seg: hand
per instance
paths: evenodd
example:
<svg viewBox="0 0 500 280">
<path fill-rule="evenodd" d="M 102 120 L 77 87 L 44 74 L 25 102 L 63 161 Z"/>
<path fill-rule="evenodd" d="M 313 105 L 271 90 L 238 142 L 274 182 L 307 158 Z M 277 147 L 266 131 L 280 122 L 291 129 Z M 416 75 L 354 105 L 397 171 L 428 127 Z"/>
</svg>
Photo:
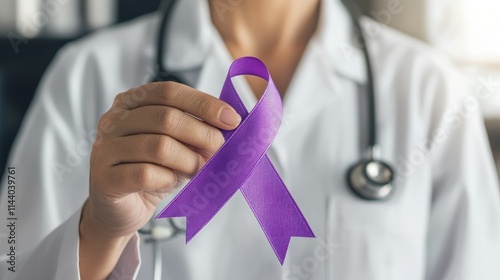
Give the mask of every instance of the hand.
<svg viewBox="0 0 500 280">
<path fill-rule="evenodd" d="M 100 234 L 113 237 L 117 237 L 130 235 L 145 225 L 153 214 L 159 202 L 177 185 L 185 178 L 193 176 L 221 146 L 225 142 L 218 128 L 228 130 L 235 129 L 242 119 L 228 104 L 214 97 L 184 85 L 172 82 L 164 82 L 144 85 L 117 95 L 111 109 L 100 118 L 98 126 L 99 130 L 97 139 L 93 146 L 90 162 L 90 184 L 89 197 L 82 215 L 82 220 L 90 224 L 90 228 L 99 229 Z"/>
</svg>

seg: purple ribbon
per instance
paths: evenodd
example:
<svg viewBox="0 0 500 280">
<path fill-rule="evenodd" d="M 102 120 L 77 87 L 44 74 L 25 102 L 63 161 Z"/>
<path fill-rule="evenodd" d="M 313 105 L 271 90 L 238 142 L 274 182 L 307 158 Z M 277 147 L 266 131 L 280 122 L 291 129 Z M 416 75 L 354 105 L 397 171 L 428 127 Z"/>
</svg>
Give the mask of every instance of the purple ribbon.
<svg viewBox="0 0 500 280">
<path fill-rule="evenodd" d="M 281 123 L 283 109 L 280 95 L 264 63 L 255 57 L 243 57 L 234 61 L 230 67 L 221 93 L 220 99 L 231 105 L 242 116 L 242 121 L 238 128 L 232 131 L 222 131 L 223 135 L 226 140 L 224 144 L 184 188 L 156 218 L 181 217 L 186 217 L 186 243 L 190 241 L 215 215 L 233 195 L 239 188 L 262 228 L 281 264 L 283 264 L 291 236 L 314 237 L 313 233 L 300 210 L 266 154 L 278 131 Z M 240 75 L 252 75 L 260 77 L 268 82 L 267 88 L 261 98 L 249 114 L 232 84 L 231 78 Z"/>
</svg>

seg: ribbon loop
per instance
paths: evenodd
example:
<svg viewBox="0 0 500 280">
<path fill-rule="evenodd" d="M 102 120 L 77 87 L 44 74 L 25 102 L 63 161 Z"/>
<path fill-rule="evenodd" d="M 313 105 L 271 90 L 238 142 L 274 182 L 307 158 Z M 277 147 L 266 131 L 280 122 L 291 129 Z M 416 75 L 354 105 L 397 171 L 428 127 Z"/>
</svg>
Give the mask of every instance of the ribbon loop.
<svg viewBox="0 0 500 280">
<path fill-rule="evenodd" d="M 186 242 L 188 242 L 203 228 L 234 194 L 239 188 L 260 224 L 279 260 L 283 264 L 291 236 L 314 237 L 313 233 L 304 217 L 266 154 L 278 131 L 281 123 L 283 109 L 280 95 L 264 63 L 253 57 L 243 57 L 233 61 L 219 98 L 231 105 L 242 116 L 242 121 L 238 128 L 233 131 L 223 131 L 226 142 L 184 188 L 156 218 L 179 217 L 186 217 Z M 237 93 L 230 78 L 240 75 L 253 75 L 265 79 L 268 83 L 266 90 L 253 109 L 248 113 Z"/>
</svg>

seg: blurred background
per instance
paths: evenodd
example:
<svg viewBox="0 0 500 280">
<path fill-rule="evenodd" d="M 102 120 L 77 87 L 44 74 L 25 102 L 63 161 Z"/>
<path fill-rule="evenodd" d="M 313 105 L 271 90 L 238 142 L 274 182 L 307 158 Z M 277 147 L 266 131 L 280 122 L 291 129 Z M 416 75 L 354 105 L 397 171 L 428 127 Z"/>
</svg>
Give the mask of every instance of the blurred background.
<svg viewBox="0 0 500 280">
<path fill-rule="evenodd" d="M 0 0 L 0 170 L 4 170 L 6 160 L 10 147 L 32 98 L 42 74 L 59 48 L 69 41 L 73 40 L 97 29 L 119 23 L 156 10 L 162 0 L 145 0 L 139 1 L 123 0 Z M 500 171 L 500 36 L 497 31 L 500 26 L 500 0 L 358 0 L 366 15 L 428 43 L 452 59 L 460 69 L 478 81 L 489 82 L 492 95 L 483 101 L 482 108 L 492 147 Z M 206 0 L 210 1 L 231 1 L 229 0 Z"/>
</svg>

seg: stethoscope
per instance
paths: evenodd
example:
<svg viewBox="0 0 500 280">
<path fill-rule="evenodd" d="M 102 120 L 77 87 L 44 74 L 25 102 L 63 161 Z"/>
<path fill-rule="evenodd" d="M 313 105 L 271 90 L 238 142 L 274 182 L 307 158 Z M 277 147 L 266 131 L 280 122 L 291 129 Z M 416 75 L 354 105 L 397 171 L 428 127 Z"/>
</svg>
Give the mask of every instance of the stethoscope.
<svg viewBox="0 0 500 280">
<path fill-rule="evenodd" d="M 366 156 L 351 166 L 346 173 L 346 179 L 349 187 L 355 195 L 364 200 L 381 201 L 388 199 L 394 191 L 393 181 L 394 179 L 394 170 L 390 165 L 379 158 L 380 151 L 377 141 L 376 127 L 375 90 L 371 62 L 364 34 L 363 34 L 360 22 L 362 12 L 354 1 L 350 0 L 341 0 L 349 10 L 354 27 L 359 36 L 365 62 L 367 75 L 368 131 L 368 141 L 366 149 Z M 162 257 L 158 242 L 171 239 L 178 235 L 185 233 L 185 226 L 179 224 L 173 219 L 168 219 L 168 226 L 158 226 L 152 218 L 150 225 L 150 229 L 143 229 L 139 230 L 140 234 L 146 236 L 145 243 L 154 243 L 154 280 L 160 280 L 162 273 Z M 167 36 L 168 21 L 177 0 L 164 0 L 160 7 L 163 16 L 161 20 L 159 29 L 156 53 L 156 73 L 151 82 L 168 81 L 183 83 L 182 79 L 168 72 L 163 62 L 167 44 L 166 40 Z"/>
</svg>

